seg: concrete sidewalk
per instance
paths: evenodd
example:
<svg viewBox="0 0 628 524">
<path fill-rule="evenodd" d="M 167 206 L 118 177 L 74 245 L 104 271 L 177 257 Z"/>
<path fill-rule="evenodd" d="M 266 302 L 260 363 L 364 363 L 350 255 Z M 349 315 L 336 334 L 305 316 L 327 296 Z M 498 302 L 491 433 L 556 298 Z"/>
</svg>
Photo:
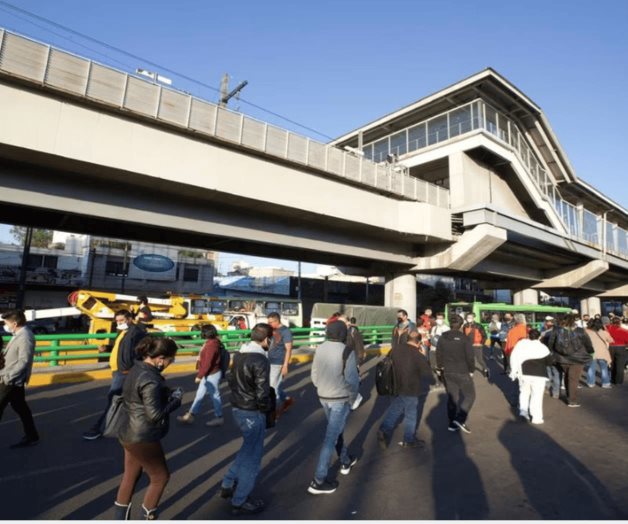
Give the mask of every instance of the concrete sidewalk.
<svg viewBox="0 0 628 524">
<path fill-rule="evenodd" d="M 313 474 L 325 428 L 324 416 L 310 381 L 310 364 L 294 365 L 286 385 L 296 402 L 267 435 L 263 465 L 254 494 L 266 500 L 268 507 L 257 519 L 628 519 L 628 434 L 628 385 L 608 389 L 579 389 L 581 408 L 567 408 L 564 402 L 545 397 L 545 425 L 535 426 L 517 421 L 506 399 L 513 397 L 512 383 L 499 372 L 499 366 L 491 360 L 494 384 L 476 374 L 477 400 L 468 422 L 473 434 L 448 433 L 443 392 L 431 391 L 427 397 L 418 434 L 427 443 L 424 449 L 405 449 L 395 445 L 402 435 L 399 427 L 388 450 L 379 450 L 375 434 L 389 399 L 377 397 L 373 387 L 373 368 L 378 358 L 370 358 L 361 391 L 369 398 L 350 417 L 344 436 L 360 460 L 348 476 L 338 475 L 338 463 L 331 470 L 341 483 L 335 494 L 315 497 L 306 491 Z M 27 396 L 42 436 L 39 446 L 12 451 L 6 447 L 21 437 L 21 427 L 9 408 L 0 424 L 0 505 L 3 519 L 112 519 L 112 506 L 122 470 L 122 451 L 116 440 L 83 441 L 81 435 L 102 411 L 108 384 L 105 380 L 72 384 L 61 384 L 29 389 Z M 225 425 L 221 428 L 206 428 L 206 414 L 192 426 L 181 426 L 173 418 L 170 432 L 163 442 L 172 476 L 161 503 L 161 519 L 230 519 L 229 504 L 218 497 L 219 483 L 242 442 L 229 410 L 229 395 L 224 393 Z M 169 375 L 168 383 L 185 388 L 184 409 L 190 406 L 195 390 L 192 373 Z M 136 519 L 147 480 L 141 479 L 135 498 Z"/>
</svg>

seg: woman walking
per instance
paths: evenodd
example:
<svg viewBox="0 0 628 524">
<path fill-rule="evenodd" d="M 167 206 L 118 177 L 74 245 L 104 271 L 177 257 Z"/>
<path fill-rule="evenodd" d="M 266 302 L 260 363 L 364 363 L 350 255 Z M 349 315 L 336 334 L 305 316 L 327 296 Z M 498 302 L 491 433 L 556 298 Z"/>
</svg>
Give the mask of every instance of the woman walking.
<svg viewBox="0 0 628 524">
<path fill-rule="evenodd" d="M 576 408 L 581 406 L 577 402 L 577 388 L 584 366 L 588 364 L 591 360 L 591 355 L 594 351 L 589 335 L 581 328 L 577 327 L 575 314 L 566 314 L 559 329 L 553 331 L 548 342 L 548 346 L 554 353 L 556 361 L 562 369 L 565 377 L 567 392 L 567 403 L 568 407 Z"/>
<path fill-rule="evenodd" d="M 183 392 L 180 387 L 172 391 L 165 385 L 165 380 L 161 373 L 175 360 L 177 345 L 171 338 L 147 336 L 136 346 L 136 353 L 142 360 L 132 367 L 123 386 L 123 405 L 129 420 L 119 432 L 118 437 L 124 451 L 124 472 L 115 502 L 116 520 L 130 520 L 131 501 L 134 489 L 143 471 L 148 475 L 150 482 L 142 504 L 143 516 L 147 521 L 157 519 L 157 507 L 169 478 L 169 474 L 164 453 L 160 441 L 167 433 L 169 428 L 169 414 L 180 406 Z"/>
<path fill-rule="evenodd" d="M 201 408 L 204 399 L 208 394 L 212 398 L 214 410 L 214 419 L 205 424 L 210 427 L 222 426 L 224 422 L 223 418 L 221 397 L 219 389 L 219 383 L 222 377 L 220 350 L 222 344 L 219 338 L 215 326 L 208 324 L 201 327 L 201 335 L 206 341 L 201 350 L 199 357 L 198 369 L 195 381 L 198 386 L 197 392 L 194 400 L 188 412 L 176 419 L 180 422 L 188 424 L 193 423 Z"/>
<path fill-rule="evenodd" d="M 614 338 L 605 330 L 601 319 L 592 318 L 588 323 L 585 331 L 590 337 L 594 350 L 593 358 L 588 367 L 587 372 L 587 385 L 591 388 L 595 387 L 596 377 L 596 367 L 600 367 L 601 387 L 606 388 L 611 388 L 609 368 L 611 365 L 611 355 L 609 350 L 609 346 L 614 344 Z"/>
</svg>

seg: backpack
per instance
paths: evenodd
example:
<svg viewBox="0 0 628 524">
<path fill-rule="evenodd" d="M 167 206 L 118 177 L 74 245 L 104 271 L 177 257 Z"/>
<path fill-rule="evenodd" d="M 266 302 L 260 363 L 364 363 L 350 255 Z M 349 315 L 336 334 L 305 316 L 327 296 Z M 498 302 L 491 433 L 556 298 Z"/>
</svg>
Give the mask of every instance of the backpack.
<svg viewBox="0 0 628 524">
<path fill-rule="evenodd" d="M 396 388 L 392 357 L 387 356 L 379 362 L 376 366 L 375 383 L 378 394 L 383 396 L 396 394 Z"/>
<path fill-rule="evenodd" d="M 231 355 L 222 342 L 223 341 L 219 341 L 220 365 L 220 369 L 223 378 L 225 377 L 227 372 L 229 369 L 231 359 Z"/>
<path fill-rule="evenodd" d="M 578 350 L 579 338 L 568 329 L 561 328 L 555 338 L 553 346 L 554 351 L 563 356 L 571 356 Z"/>
</svg>

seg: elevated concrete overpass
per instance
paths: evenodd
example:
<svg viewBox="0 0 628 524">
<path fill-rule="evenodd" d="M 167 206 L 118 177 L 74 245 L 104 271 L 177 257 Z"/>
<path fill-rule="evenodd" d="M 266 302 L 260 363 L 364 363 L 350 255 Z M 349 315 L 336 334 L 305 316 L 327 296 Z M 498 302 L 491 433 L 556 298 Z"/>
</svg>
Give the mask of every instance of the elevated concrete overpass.
<svg viewBox="0 0 628 524">
<path fill-rule="evenodd" d="M 365 274 L 387 274 L 387 303 L 415 310 L 415 273 L 455 274 L 461 272 L 491 282 L 494 287 L 569 289 L 583 295 L 612 294 L 628 281 L 628 247 L 624 250 L 628 220 L 625 209 L 576 180 L 539 109 L 490 69 L 327 145 L 322 144 L 206 102 L 0 29 L 0 202 L 0 221 L 66 230 L 346 266 Z M 588 218 L 606 207 L 602 223 L 596 218 L 593 236 Z M 364 151 L 364 156 L 342 150 L 345 146 Z"/>
</svg>

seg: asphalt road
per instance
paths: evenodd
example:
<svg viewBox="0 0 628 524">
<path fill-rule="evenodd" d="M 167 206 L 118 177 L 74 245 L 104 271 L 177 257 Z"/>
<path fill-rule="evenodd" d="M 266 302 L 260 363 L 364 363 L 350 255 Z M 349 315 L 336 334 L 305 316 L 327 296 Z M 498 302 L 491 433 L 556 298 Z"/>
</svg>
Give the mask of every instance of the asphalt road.
<svg viewBox="0 0 628 524">
<path fill-rule="evenodd" d="M 256 518 L 267 519 L 628 519 L 628 408 L 628 384 L 608 390 L 583 388 L 579 391 L 582 408 L 568 408 L 564 402 L 545 397 L 545 424 L 539 427 L 517 421 L 506 399 L 512 398 L 512 383 L 499 373 L 497 362 L 491 362 L 496 380 L 490 383 L 476 373 L 477 400 L 468 422 L 473 434 L 448 433 L 443 391 L 432 391 L 426 398 L 418 434 L 427 443 L 423 449 L 400 449 L 401 428 L 397 429 L 392 445 L 384 452 L 377 446 L 376 431 L 389 399 L 378 397 L 373 388 L 373 359 L 369 360 L 362 390 L 369 393 L 367 401 L 351 415 L 345 433 L 351 452 L 361 458 L 348 476 L 339 475 L 337 462 L 331 472 L 338 475 L 340 487 L 333 495 L 311 496 L 306 491 L 315 467 L 326 423 L 309 379 L 310 364 L 292 367 L 287 387 L 296 402 L 275 427 L 267 433 L 264 458 L 254 495 L 265 499 L 268 509 Z M 0 423 L 0 519 L 112 519 L 112 506 L 122 470 L 122 451 L 116 440 L 83 441 L 81 436 L 103 409 L 107 382 L 94 382 L 33 388 L 26 394 L 43 440 L 35 447 L 11 451 L 7 446 L 22 437 L 19 422 L 9 407 Z M 163 442 L 172 476 L 160 507 L 160 519 L 230 519 L 229 504 L 218 497 L 219 483 L 241 443 L 229 410 L 229 396 L 225 393 L 226 423 L 222 428 L 205 428 L 206 415 L 193 426 L 180 426 L 173 420 L 171 431 Z M 172 385 L 185 387 L 184 407 L 189 407 L 196 388 L 190 375 L 169 376 Z M 134 501 L 136 519 L 147 480 L 141 479 Z"/>
</svg>

